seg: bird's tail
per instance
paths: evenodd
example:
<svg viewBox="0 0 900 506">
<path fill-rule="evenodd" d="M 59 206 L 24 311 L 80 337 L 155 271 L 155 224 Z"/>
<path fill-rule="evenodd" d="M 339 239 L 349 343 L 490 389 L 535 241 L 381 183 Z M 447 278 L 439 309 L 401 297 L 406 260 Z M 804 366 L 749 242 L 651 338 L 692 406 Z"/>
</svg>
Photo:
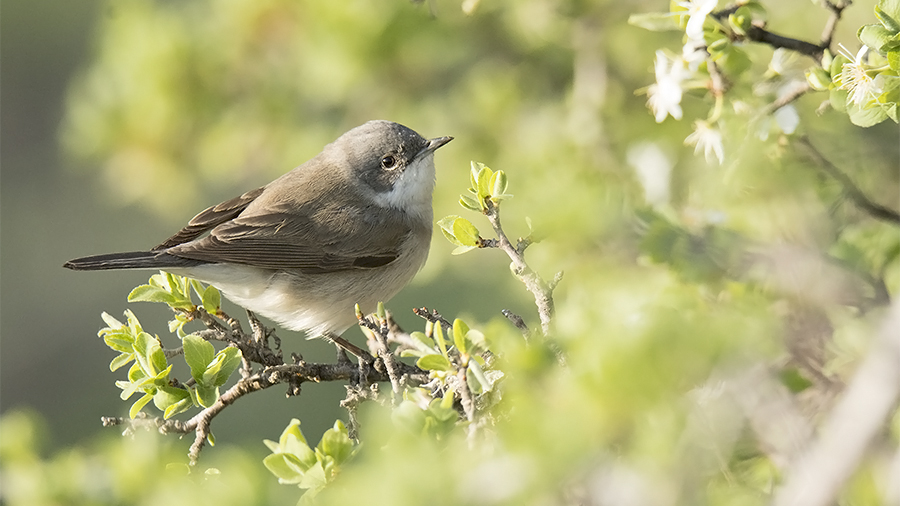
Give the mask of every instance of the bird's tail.
<svg viewBox="0 0 900 506">
<path fill-rule="evenodd" d="M 131 252 L 96 255 L 74 259 L 65 263 L 63 267 L 74 270 L 105 270 L 128 269 L 159 269 L 181 267 L 190 267 L 205 263 L 197 260 L 188 259 L 169 254 L 164 251 L 139 251 Z"/>
</svg>

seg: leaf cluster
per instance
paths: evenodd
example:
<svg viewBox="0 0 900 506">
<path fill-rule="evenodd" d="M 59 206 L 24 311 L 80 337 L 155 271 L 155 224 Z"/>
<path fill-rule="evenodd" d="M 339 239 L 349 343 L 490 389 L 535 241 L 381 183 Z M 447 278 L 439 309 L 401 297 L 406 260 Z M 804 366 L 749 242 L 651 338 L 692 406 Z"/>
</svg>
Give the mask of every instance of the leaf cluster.
<svg viewBox="0 0 900 506">
<path fill-rule="evenodd" d="M 459 204 L 465 209 L 485 214 L 498 207 L 502 201 L 510 198 L 514 195 L 506 193 L 508 185 L 508 179 L 503 170 L 494 171 L 482 163 L 472 161 L 470 172 L 470 186 L 467 191 L 469 195 L 460 195 Z M 458 255 L 486 245 L 477 228 L 468 220 L 456 215 L 450 215 L 436 222 L 446 239 L 457 246 L 451 254 Z"/>
<path fill-rule="evenodd" d="M 241 364 L 241 352 L 235 346 L 216 351 L 212 344 L 195 334 L 186 334 L 182 328 L 188 320 L 182 312 L 176 311 L 175 319 L 169 323 L 170 331 L 176 332 L 182 344 L 181 350 L 191 373 L 191 382 L 183 384 L 171 376 L 173 364 L 169 364 L 167 356 L 159 338 L 144 331 L 133 311 L 126 310 L 126 324 L 104 312 L 102 317 L 108 326 L 98 331 L 107 346 L 120 353 L 110 364 L 110 370 L 115 371 L 133 361 L 126 380 L 117 381 L 116 385 L 122 389 L 121 398 L 127 400 L 136 393 L 144 393 L 130 408 L 129 415 L 133 419 L 151 400 L 167 419 L 194 406 L 209 407 L 219 399 L 219 390 Z M 182 311 L 195 308 L 190 292 L 191 288 L 200 296 L 205 307 L 213 311 L 219 311 L 220 293 L 212 286 L 206 287 L 196 281 L 166 273 L 151 276 L 148 284 L 137 287 L 129 295 L 129 301 L 163 302 L 173 309 Z"/>
<path fill-rule="evenodd" d="M 353 456 L 359 448 L 354 448 L 346 427 L 340 420 L 336 421 L 333 427 L 324 433 L 319 443 L 314 449 L 310 447 L 300 428 L 300 420 L 294 418 L 281 434 L 278 442 L 267 440 L 263 441 L 272 453 L 264 459 L 263 463 L 270 472 L 277 476 L 280 483 L 294 485 L 307 491 L 302 497 L 301 504 L 312 504 L 312 500 L 320 490 L 337 478 L 342 464 Z"/>
</svg>

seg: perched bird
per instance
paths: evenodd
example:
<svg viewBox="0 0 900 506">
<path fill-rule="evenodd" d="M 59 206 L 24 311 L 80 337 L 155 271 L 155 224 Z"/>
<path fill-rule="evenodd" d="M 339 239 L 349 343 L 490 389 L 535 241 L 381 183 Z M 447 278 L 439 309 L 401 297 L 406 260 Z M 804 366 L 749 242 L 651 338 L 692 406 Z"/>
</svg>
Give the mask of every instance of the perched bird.
<svg viewBox="0 0 900 506">
<path fill-rule="evenodd" d="M 369 312 L 398 293 L 426 262 L 432 233 L 432 196 L 435 180 L 434 152 L 453 138 L 440 137 L 428 140 L 403 125 L 387 121 L 370 121 L 343 134 L 315 157 L 263 187 L 248 192 L 198 213 L 183 229 L 151 250 L 90 256 L 69 261 L 63 266 L 72 270 L 155 269 L 193 278 L 217 287 L 228 299 L 251 311 L 267 317 L 289 329 L 305 331 L 309 337 L 334 337 L 356 323 L 354 304 Z"/>
</svg>

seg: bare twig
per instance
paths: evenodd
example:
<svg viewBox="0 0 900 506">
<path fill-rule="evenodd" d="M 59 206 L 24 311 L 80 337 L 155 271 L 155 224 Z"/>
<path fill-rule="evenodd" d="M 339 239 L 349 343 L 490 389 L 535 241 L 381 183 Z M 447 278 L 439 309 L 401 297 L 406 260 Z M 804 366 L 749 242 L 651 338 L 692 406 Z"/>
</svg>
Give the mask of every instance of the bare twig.
<svg viewBox="0 0 900 506">
<path fill-rule="evenodd" d="M 521 331 L 526 342 L 528 342 L 530 335 L 530 331 L 524 321 L 522 317 L 515 313 L 506 309 L 504 309 L 500 312 Z"/>
<path fill-rule="evenodd" d="M 881 205 L 874 202 L 859 189 L 849 177 L 826 158 L 821 153 L 810 141 L 805 135 L 798 138 L 798 142 L 806 148 L 818 167 L 841 185 L 844 194 L 861 210 L 875 218 L 896 225 L 900 225 L 900 212 Z"/>
<path fill-rule="evenodd" d="M 497 236 L 498 248 L 505 252 L 512 262 L 514 274 L 524 283 L 526 287 L 534 296 L 542 326 L 542 331 L 545 336 L 549 334 L 551 321 L 554 311 L 554 304 L 552 296 L 552 288 L 535 272 L 527 264 L 522 251 L 511 243 L 502 228 L 500 221 L 500 209 L 489 199 L 484 199 L 487 206 L 485 213 Z"/>
<path fill-rule="evenodd" d="M 831 45 L 838 21 L 840 20 L 843 10 L 852 4 L 852 0 L 833 2 L 829 0 L 823 0 L 823 5 L 830 11 L 830 15 L 823 30 L 821 38 L 820 47 L 825 48 L 829 48 Z"/>
<path fill-rule="evenodd" d="M 783 95 L 763 108 L 761 112 L 761 116 L 767 116 L 792 103 L 811 90 L 811 87 L 808 82 L 802 82 L 793 87 L 790 92 Z"/>
<path fill-rule="evenodd" d="M 452 329 L 453 324 L 448 320 L 446 319 L 436 310 L 429 311 L 427 307 L 420 308 L 414 308 L 413 311 L 416 315 L 434 324 L 440 324 L 448 329 Z"/>
<path fill-rule="evenodd" d="M 377 353 L 383 362 L 392 386 L 394 403 L 398 401 L 402 392 L 402 381 L 395 358 L 388 345 L 388 335 L 390 331 L 387 320 L 377 318 L 371 319 L 363 317 L 359 319 L 359 325 L 367 329 L 371 330 L 375 338 Z"/>
</svg>

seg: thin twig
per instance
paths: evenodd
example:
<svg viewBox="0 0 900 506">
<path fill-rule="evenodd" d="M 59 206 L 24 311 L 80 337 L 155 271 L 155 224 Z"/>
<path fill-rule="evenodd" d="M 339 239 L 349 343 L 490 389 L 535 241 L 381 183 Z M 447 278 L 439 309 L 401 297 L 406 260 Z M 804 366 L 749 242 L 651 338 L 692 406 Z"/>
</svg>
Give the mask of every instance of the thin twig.
<svg viewBox="0 0 900 506">
<path fill-rule="evenodd" d="M 900 225 L 900 212 L 881 205 L 874 202 L 860 190 L 846 174 L 839 169 L 820 152 L 810 141 L 807 136 L 802 136 L 797 139 L 808 151 L 818 167 L 841 185 L 844 194 L 861 210 L 875 218 L 896 225 Z"/>
<path fill-rule="evenodd" d="M 447 330 L 452 329 L 453 325 L 450 321 L 445 318 L 436 310 L 430 311 L 426 306 L 421 308 L 414 308 L 413 311 L 416 315 L 434 324 L 442 324 Z"/>
<path fill-rule="evenodd" d="M 524 283 L 529 292 L 533 294 L 540 318 L 543 335 L 547 336 L 550 331 L 550 325 L 554 310 L 554 304 L 552 296 L 552 288 L 535 272 L 526 263 L 523 254 L 510 242 L 501 225 L 499 208 L 489 199 L 484 199 L 487 206 L 485 214 L 493 228 L 498 240 L 498 248 L 505 252 L 512 262 L 514 274 Z"/>
<path fill-rule="evenodd" d="M 374 320 L 364 317 L 359 319 L 359 325 L 372 331 L 374 335 L 377 348 L 377 353 L 383 362 L 392 386 L 393 396 L 394 402 L 398 402 L 402 391 L 401 377 L 398 371 L 398 366 L 394 356 L 388 345 L 388 333 L 390 332 L 387 319 L 380 319 L 376 317 Z"/>
<path fill-rule="evenodd" d="M 513 325 L 521 331 L 526 343 L 530 340 L 530 331 L 527 326 L 522 317 L 515 313 L 504 308 L 501 312 Z"/>
<path fill-rule="evenodd" d="M 763 108 L 761 112 L 761 116 L 768 116 L 797 100 L 812 89 L 808 82 L 802 82 L 793 87 L 790 92 L 783 95 Z"/>
<path fill-rule="evenodd" d="M 825 48 L 830 48 L 837 25 L 838 22 L 841 18 L 843 10 L 852 4 L 852 0 L 841 1 L 836 3 L 829 0 L 824 0 L 823 5 L 830 11 L 830 15 L 825 25 L 821 38 L 820 47 Z"/>
</svg>

